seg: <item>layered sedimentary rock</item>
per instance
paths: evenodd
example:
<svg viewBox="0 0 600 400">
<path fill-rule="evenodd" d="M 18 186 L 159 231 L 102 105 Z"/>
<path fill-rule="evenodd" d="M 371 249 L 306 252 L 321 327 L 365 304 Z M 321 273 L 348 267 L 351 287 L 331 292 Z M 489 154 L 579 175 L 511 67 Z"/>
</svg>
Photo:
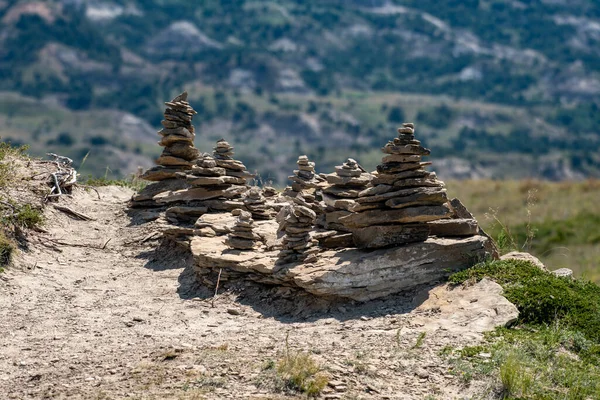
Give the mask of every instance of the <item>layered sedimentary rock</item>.
<svg viewBox="0 0 600 400">
<path fill-rule="evenodd" d="M 203 282 L 208 283 L 207 276 L 215 276 L 222 269 L 221 281 L 240 279 L 246 279 L 262 283 L 298 288 L 318 296 L 345 298 L 361 301 L 371 300 L 414 288 L 419 285 L 440 281 L 453 272 L 467 268 L 487 256 L 485 248 L 488 238 L 477 235 L 465 238 L 430 238 L 423 242 L 365 252 L 359 249 L 328 250 L 319 252 L 310 262 L 281 263 L 280 253 L 276 251 L 252 251 L 232 253 L 220 237 L 192 239 L 191 248 L 195 261 L 195 271 Z"/>
<path fill-rule="evenodd" d="M 163 129 L 157 133 L 162 137 L 158 144 L 164 148 L 161 155 L 156 161 L 157 166 L 146 171 L 140 178 L 154 182 L 132 198 L 131 207 L 152 207 L 158 205 L 154 199 L 155 196 L 161 193 L 184 189 L 188 186 L 183 182 L 176 179 L 177 173 L 191 169 L 195 161 L 199 156 L 199 152 L 194 146 L 195 131 L 191 120 L 196 113 L 187 101 L 187 92 L 184 92 L 172 100 L 165 103 L 167 107 L 164 113 Z"/>
<path fill-rule="evenodd" d="M 252 215 L 253 219 L 268 219 L 274 217 L 274 211 L 267 203 L 267 201 L 261 189 L 257 187 L 251 187 L 246 193 L 243 202 L 246 208 Z"/>
</svg>

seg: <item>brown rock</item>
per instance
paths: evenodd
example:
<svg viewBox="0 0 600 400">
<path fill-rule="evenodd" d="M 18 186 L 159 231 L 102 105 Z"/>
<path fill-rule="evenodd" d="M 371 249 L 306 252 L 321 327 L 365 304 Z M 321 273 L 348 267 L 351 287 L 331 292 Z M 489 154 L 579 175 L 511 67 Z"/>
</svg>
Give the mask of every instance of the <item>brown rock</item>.
<svg viewBox="0 0 600 400">
<path fill-rule="evenodd" d="M 451 215 L 451 210 L 445 205 L 441 206 L 417 206 L 400 209 L 386 210 L 371 210 L 358 213 L 354 213 L 345 217 L 340 218 L 341 223 L 351 228 L 360 228 L 375 225 L 403 223 L 427 222 L 444 218 L 449 218 Z"/>
<path fill-rule="evenodd" d="M 354 243 L 356 247 L 369 249 L 396 246 L 409 243 L 422 242 L 426 240 L 429 234 L 429 227 L 425 224 L 399 224 L 395 225 L 375 225 L 363 228 L 352 230 Z"/>
<path fill-rule="evenodd" d="M 430 229 L 430 234 L 439 237 L 449 237 L 472 236 L 478 234 L 479 228 L 476 220 L 472 219 L 441 219 L 443 220 L 432 221 L 427 223 Z"/>
</svg>

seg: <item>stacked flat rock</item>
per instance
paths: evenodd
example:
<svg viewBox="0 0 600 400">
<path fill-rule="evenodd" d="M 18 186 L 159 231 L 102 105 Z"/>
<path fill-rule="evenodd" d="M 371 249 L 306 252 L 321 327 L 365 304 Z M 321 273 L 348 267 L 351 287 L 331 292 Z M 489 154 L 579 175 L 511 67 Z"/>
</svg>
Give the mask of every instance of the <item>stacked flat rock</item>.
<svg viewBox="0 0 600 400">
<path fill-rule="evenodd" d="M 360 193 L 370 185 L 372 179 L 372 175 L 368 173 L 352 158 L 348 158 L 347 161 L 340 166 L 335 166 L 335 173 L 323 175 L 330 185 L 323 190 L 323 199 L 326 206 L 326 228 L 344 231 L 348 230 L 339 223 L 338 219 L 343 216 L 349 215 L 351 210 L 358 205 L 356 201 Z"/>
<path fill-rule="evenodd" d="M 151 181 L 160 181 L 174 177 L 177 172 L 190 169 L 200 154 L 194 146 L 195 131 L 191 121 L 196 112 L 187 101 L 187 92 L 184 92 L 172 100 L 165 103 L 167 107 L 164 113 L 164 120 L 162 121 L 163 129 L 157 133 L 162 137 L 158 144 L 164 148 L 161 155 L 156 161 L 157 166 L 147 171 L 142 176 L 143 179 Z"/>
<path fill-rule="evenodd" d="M 243 202 L 247 210 L 251 212 L 253 218 L 258 219 L 270 219 L 272 216 L 270 209 L 266 204 L 266 200 L 260 188 L 256 187 L 252 187 L 251 189 L 246 192 Z"/>
<path fill-rule="evenodd" d="M 428 172 L 423 168 L 431 163 L 421 161 L 422 157 L 431 154 L 414 136 L 414 125 L 406 122 L 398 131 L 398 137 L 387 143 L 382 150 L 385 154 L 370 187 L 360 192 L 356 200 L 356 205 L 351 208 L 354 213 L 340 218 L 340 222 L 352 231 L 355 245 L 361 248 L 375 248 L 427 240 L 430 231 L 429 222 L 448 218 L 452 216 L 443 182 L 437 179 L 435 173 Z"/>
<path fill-rule="evenodd" d="M 306 155 L 302 155 L 297 159 L 298 170 L 294 170 L 294 175 L 287 177 L 292 181 L 291 188 L 286 189 L 286 195 L 293 197 L 304 190 L 309 189 L 314 189 L 318 187 L 319 179 L 318 175 L 315 174 L 315 163 L 310 161 Z"/>
<path fill-rule="evenodd" d="M 190 170 L 183 173 L 178 173 L 177 177 L 185 181 L 192 187 L 173 196 L 169 201 L 200 202 L 211 210 L 218 211 L 231 211 L 236 208 L 243 208 L 244 206 L 241 200 L 242 196 L 248 189 L 246 179 L 255 177 L 249 173 L 243 163 L 233 159 L 233 148 L 225 141 L 221 139 L 217 143 L 213 156 L 205 153 L 197 160 Z M 230 201 L 237 198 L 239 201 Z"/>
<path fill-rule="evenodd" d="M 286 263 L 302 261 L 307 262 L 315 262 L 318 251 L 317 242 L 311 238 L 311 231 L 313 231 L 316 218 L 316 214 L 304 200 L 302 196 L 299 195 L 291 200 L 293 202 L 285 206 L 280 212 L 277 217 L 279 224 L 279 231 L 284 233 L 282 240 L 283 249 L 279 254 L 279 262 Z"/>
<path fill-rule="evenodd" d="M 230 247 L 237 250 L 250 250 L 254 248 L 256 241 L 260 239 L 260 236 L 254 233 L 253 230 L 254 221 L 251 213 L 240 209 L 236 209 L 231 212 L 232 214 L 237 217 L 233 226 L 225 242 Z"/>
</svg>

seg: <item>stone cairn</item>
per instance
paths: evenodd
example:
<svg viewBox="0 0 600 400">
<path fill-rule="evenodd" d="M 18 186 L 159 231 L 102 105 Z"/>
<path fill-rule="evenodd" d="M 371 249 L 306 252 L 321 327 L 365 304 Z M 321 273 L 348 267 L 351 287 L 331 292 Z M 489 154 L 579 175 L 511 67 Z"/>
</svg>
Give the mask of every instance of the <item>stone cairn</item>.
<svg viewBox="0 0 600 400">
<path fill-rule="evenodd" d="M 356 200 L 361 192 L 369 186 L 373 177 L 368 173 L 352 158 L 348 158 L 347 161 L 340 166 L 335 166 L 335 173 L 324 175 L 324 177 L 330 185 L 323 189 L 323 197 L 326 207 L 325 211 L 326 213 L 325 228 L 329 229 L 334 229 L 340 231 L 347 231 L 349 230 L 339 223 L 339 218 L 349 215 L 351 211 L 356 205 Z"/>
<path fill-rule="evenodd" d="M 296 197 L 297 194 L 309 189 L 317 189 L 319 181 L 318 175 L 315 174 L 315 163 L 309 160 L 309 159 L 306 155 L 302 155 L 297 159 L 298 170 L 294 170 L 294 174 L 288 177 L 292 182 L 291 187 L 286 188 L 285 195 L 292 197 Z"/>
<path fill-rule="evenodd" d="M 187 101 L 188 92 L 184 92 L 165 104 L 167 107 L 164 112 L 163 129 L 157 133 L 162 137 L 158 144 L 164 148 L 161 155 L 156 161 L 157 165 L 141 175 L 142 179 L 158 183 L 149 185 L 132 199 L 131 207 L 150 207 L 159 205 L 152 198 L 160 193 L 186 188 L 185 183 L 176 179 L 176 174 L 180 172 L 190 170 L 200 153 L 194 146 L 195 134 L 192 119 L 196 113 Z"/>
<path fill-rule="evenodd" d="M 306 203 L 300 193 L 298 196 L 292 199 L 291 203 L 282 208 L 277 217 L 277 222 L 279 222 L 279 232 L 283 233 L 282 243 L 283 248 L 279 255 L 279 262 L 284 263 L 297 262 L 302 261 L 308 263 L 316 261 L 316 255 L 319 251 L 316 240 L 311 238 L 311 231 L 313 231 L 316 218 L 316 213 L 311 209 L 310 204 Z"/>
<path fill-rule="evenodd" d="M 247 171 L 243 163 L 233 159 L 233 147 L 223 139 L 217 142 L 213 155 L 203 154 L 196 162 L 189 172 L 177 174 L 179 178 L 184 179 L 192 188 L 188 190 L 185 200 L 201 202 L 211 211 L 231 211 L 236 208 L 244 207 L 241 202 L 229 204 L 223 200 L 240 199 L 248 189 L 245 179 L 255 177 Z"/>
<path fill-rule="evenodd" d="M 156 160 L 157 166 L 147 171 L 142 177 L 144 180 L 162 180 L 166 178 L 174 178 L 176 173 L 181 171 L 190 169 L 200 154 L 193 144 L 195 133 L 192 123 L 192 119 L 196 112 L 187 101 L 187 92 L 184 92 L 172 100 L 165 103 L 167 107 L 164 113 L 164 120 L 162 121 L 163 129 L 158 132 L 162 137 L 159 143 L 164 149 L 160 157 Z"/>
<path fill-rule="evenodd" d="M 225 242 L 230 247 L 237 250 L 251 250 L 255 247 L 255 242 L 261 238 L 253 232 L 254 221 L 251 213 L 240 209 L 235 209 L 231 213 L 237 217 L 233 226 Z"/>
<path fill-rule="evenodd" d="M 447 197 L 443 182 L 438 180 L 435 174 L 424 169 L 431 162 L 421 162 L 422 157 L 430 154 L 430 150 L 424 148 L 414 136 L 414 125 L 406 122 L 398 131 L 399 135 L 385 145 L 382 150 L 385 154 L 372 181 L 373 186 L 360 192 L 350 215 L 340 218 L 340 222 L 353 233 L 354 244 L 360 248 L 376 248 L 415 242 L 425 241 L 430 233 L 433 221 L 451 218 L 452 212 Z"/>
<path fill-rule="evenodd" d="M 266 200 L 260 188 L 256 187 L 253 187 L 246 192 L 243 202 L 247 210 L 251 212 L 253 219 L 270 219 L 272 216 L 270 209 L 267 205 Z"/>
</svg>

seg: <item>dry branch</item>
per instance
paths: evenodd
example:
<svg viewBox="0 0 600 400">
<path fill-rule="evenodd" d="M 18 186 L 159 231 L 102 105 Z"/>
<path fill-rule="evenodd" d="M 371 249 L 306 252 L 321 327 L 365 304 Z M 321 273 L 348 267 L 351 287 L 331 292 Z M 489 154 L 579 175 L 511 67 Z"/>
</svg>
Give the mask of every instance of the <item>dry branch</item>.
<svg viewBox="0 0 600 400">
<path fill-rule="evenodd" d="M 54 208 L 67 214 L 77 219 L 79 219 L 85 221 L 95 221 L 95 219 L 86 215 L 73 210 L 67 207 L 58 205 L 54 205 Z"/>
</svg>

